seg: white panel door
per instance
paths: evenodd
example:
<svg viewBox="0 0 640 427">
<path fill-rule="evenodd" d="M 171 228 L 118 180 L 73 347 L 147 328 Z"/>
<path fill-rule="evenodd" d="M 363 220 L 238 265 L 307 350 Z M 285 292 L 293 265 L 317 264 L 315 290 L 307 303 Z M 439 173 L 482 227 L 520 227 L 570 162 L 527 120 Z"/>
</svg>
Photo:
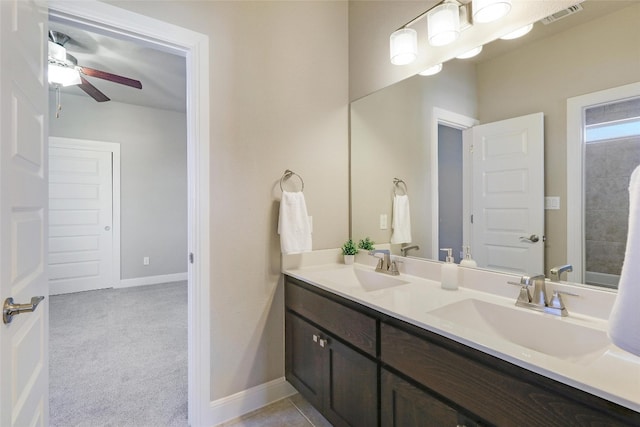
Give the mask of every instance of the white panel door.
<svg viewBox="0 0 640 427">
<path fill-rule="evenodd" d="M 472 210 L 473 214 L 472 235 L 473 256 L 480 267 L 523 274 L 539 274 L 544 272 L 544 125 L 542 112 L 525 116 L 473 127 L 473 193 Z"/>
<path fill-rule="evenodd" d="M 49 152 L 49 281 L 51 294 L 59 294 L 105 288 L 113 286 L 112 173 L 112 152 L 57 147 L 51 146 Z"/>
<path fill-rule="evenodd" d="M 47 10 L 41 2 L 26 0 L 0 0 L 0 177 L 0 304 L 12 297 L 16 304 L 30 304 L 32 297 L 43 296 L 44 300 L 31 312 L 24 312 L 13 317 L 10 323 L 0 323 L 0 426 L 48 426 L 48 322 L 47 263 L 47 177 L 46 115 L 48 84 L 45 77 L 47 32 Z"/>
</svg>

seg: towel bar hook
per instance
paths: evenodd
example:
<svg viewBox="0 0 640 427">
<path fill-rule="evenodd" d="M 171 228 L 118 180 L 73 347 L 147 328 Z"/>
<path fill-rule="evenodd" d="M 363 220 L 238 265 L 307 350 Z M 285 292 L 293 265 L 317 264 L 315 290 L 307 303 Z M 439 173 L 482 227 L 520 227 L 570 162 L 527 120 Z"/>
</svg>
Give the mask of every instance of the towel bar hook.
<svg viewBox="0 0 640 427">
<path fill-rule="evenodd" d="M 288 169 L 283 173 L 283 174 L 280 180 L 280 187 L 281 191 L 285 191 L 283 189 L 283 182 L 293 176 L 297 176 L 301 183 L 301 193 L 304 189 L 304 182 L 301 176 L 294 172 Z"/>
<path fill-rule="evenodd" d="M 393 180 L 394 186 L 394 190 L 393 188 L 394 195 L 397 195 L 397 189 L 400 185 L 401 183 L 404 187 L 404 195 L 407 195 L 408 193 L 408 189 L 407 185 L 403 180 L 398 178 L 394 178 Z"/>
</svg>

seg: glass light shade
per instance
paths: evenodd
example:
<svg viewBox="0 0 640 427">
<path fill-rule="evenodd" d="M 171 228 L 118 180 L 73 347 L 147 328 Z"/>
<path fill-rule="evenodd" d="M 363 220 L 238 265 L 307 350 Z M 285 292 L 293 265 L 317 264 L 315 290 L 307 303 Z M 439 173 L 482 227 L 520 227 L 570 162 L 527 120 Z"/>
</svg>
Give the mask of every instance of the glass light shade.
<svg viewBox="0 0 640 427">
<path fill-rule="evenodd" d="M 390 59 L 392 64 L 397 65 L 405 65 L 414 61 L 417 57 L 417 33 L 414 29 L 408 28 L 401 28 L 390 35 Z"/>
<path fill-rule="evenodd" d="M 48 44 L 48 56 L 58 61 L 66 61 L 66 48 L 58 44 L 51 41 L 49 41 Z"/>
<path fill-rule="evenodd" d="M 460 31 L 460 21 L 458 8 L 457 4 L 451 3 L 444 3 L 427 12 L 428 38 L 429 44 L 433 46 L 443 46 L 451 43 L 459 37 Z"/>
<path fill-rule="evenodd" d="M 442 70 L 443 66 L 443 64 L 441 63 L 434 66 L 428 68 L 419 73 L 418 74 L 422 76 L 429 76 L 434 75 L 438 73 Z"/>
<path fill-rule="evenodd" d="M 529 33 L 532 29 L 534 24 L 532 23 L 528 25 L 527 25 L 509 33 L 501 37 L 500 38 L 500 39 L 507 40 L 515 39 L 523 36 Z"/>
<path fill-rule="evenodd" d="M 511 0 L 472 0 L 473 20 L 478 23 L 486 23 L 494 21 L 507 15 L 511 8 Z"/>
<path fill-rule="evenodd" d="M 481 53 L 483 46 L 478 46 L 456 57 L 456 58 L 461 59 L 466 59 L 474 57 Z"/>
<path fill-rule="evenodd" d="M 74 68 L 56 65 L 50 63 L 48 66 L 48 79 L 49 83 L 58 84 L 64 86 L 76 85 L 81 83 L 80 74 L 78 70 Z"/>
</svg>

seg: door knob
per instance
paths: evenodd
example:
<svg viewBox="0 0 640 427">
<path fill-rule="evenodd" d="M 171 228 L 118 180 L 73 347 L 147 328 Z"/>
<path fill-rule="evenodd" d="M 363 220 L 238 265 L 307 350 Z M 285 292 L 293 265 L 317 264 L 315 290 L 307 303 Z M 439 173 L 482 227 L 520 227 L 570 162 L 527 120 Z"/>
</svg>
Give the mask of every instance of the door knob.
<svg viewBox="0 0 640 427">
<path fill-rule="evenodd" d="M 533 243 L 535 243 L 539 241 L 539 237 L 537 235 L 533 234 L 532 235 L 527 237 L 528 236 L 521 236 L 520 239 L 525 240 L 527 240 Z"/>
<path fill-rule="evenodd" d="M 106 226 L 104 227 L 105 231 L 110 231 L 111 229 L 111 227 L 110 226 Z"/>
<path fill-rule="evenodd" d="M 43 296 L 35 296 L 31 298 L 31 303 L 21 304 L 15 304 L 13 298 L 9 297 L 4 301 L 3 310 L 3 322 L 6 324 L 10 323 L 15 315 L 22 313 L 28 312 L 32 312 L 36 309 L 38 305 L 45 297 Z"/>
</svg>

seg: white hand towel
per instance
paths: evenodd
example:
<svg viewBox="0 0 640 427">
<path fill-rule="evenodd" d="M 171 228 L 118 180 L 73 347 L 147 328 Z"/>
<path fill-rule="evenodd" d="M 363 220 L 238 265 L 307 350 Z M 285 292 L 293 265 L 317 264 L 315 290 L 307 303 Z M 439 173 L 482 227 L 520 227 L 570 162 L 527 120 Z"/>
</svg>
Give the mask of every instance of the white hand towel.
<svg viewBox="0 0 640 427">
<path fill-rule="evenodd" d="M 281 250 L 283 254 L 288 254 L 304 252 L 310 252 L 312 245 L 311 230 L 304 195 L 302 192 L 291 192 L 283 191 L 281 200 L 279 213 L 278 232 L 280 234 Z"/>
<path fill-rule="evenodd" d="M 625 255 L 618 288 L 618 292 L 609 320 L 609 335 L 613 343 L 625 350 L 640 356 L 640 230 L 640 166 L 638 166 L 631 175 L 629 187 L 629 224 Z"/>
<path fill-rule="evenodd" d="M 408 195 L 395 195 L 393 201 L 393 217 L 392 224 L 393 232 L 391 238 L 391 243 L 397 244 L 402 243 L 409 243 L 412 241 L 411 234 L 410 209 Z"/>
</svg>

